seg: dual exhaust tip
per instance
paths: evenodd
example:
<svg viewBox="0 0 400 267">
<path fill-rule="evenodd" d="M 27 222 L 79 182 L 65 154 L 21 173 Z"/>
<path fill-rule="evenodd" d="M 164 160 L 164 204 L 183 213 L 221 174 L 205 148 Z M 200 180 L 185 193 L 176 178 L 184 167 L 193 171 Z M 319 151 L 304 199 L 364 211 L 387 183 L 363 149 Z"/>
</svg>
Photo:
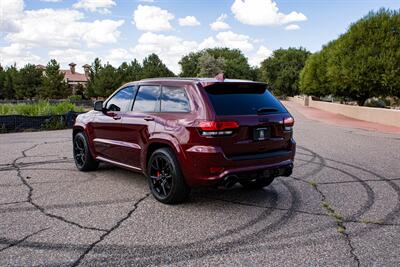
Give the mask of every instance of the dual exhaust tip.
<svg viewBox="0 0 400 267">
<path fill-rule="evenodd" d="M 268 177 L 274 177 L 283 176 L 287 177 L 291 175 L 293 170 L 293 166 L 291 163 L 291 165 L 279 168 L 269 170 L 265 170 L 262 174 L 263 176 Z M 221 183 L 222 186 L 226 188 L 230 188 L 234 186 L 239 180 L 239 177 L 236 175 L 229 175 L 225 177 Z M 246 179 L 246 175 L 241 175 L 241 179 Z"/>
</svg>

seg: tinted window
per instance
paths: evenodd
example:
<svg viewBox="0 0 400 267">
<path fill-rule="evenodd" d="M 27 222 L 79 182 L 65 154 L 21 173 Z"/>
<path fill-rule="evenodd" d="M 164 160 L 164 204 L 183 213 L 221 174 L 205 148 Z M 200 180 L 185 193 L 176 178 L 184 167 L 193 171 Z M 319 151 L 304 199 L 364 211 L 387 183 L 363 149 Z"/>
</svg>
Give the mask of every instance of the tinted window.
<svg viewBox="0 0 400 267">
<path fill-rule="evenodd" d="M 174 87 L 163 87 L 162 91 L 161 104 L 161 112 L 190 112 L 190 106 L 189 101 L 187 97 L 186 92 L 184 88 Z"/>
<path fill-rule="evenodd" d="M 153 112 L 158 111 L 157 106 L 158 101 L 160 94 L 160 87 L 158 86 L 140 86 L 135 101 L 134 105 L 133 110 L 139 112 Z"/>
<path fill-rule="evenodd" d="M 217 115 L 247 115 L 263 113 L 277 113 L 286 112 L 286 110 L 283 106 L 267 89 L 265 85 L 261 84 L 237 84 L 222 83 L 209 86 L 205 88 L 211 102 Z"/>
<path fill-rule="evenodd" d="M 107 103 L 106 108 L 111 111 L 117 111 L 126 112 L 130 110 L 135 91 L 135 88 L 130 86 L 131 87 L 126 87 L 117 92 Z"/>
</svg>

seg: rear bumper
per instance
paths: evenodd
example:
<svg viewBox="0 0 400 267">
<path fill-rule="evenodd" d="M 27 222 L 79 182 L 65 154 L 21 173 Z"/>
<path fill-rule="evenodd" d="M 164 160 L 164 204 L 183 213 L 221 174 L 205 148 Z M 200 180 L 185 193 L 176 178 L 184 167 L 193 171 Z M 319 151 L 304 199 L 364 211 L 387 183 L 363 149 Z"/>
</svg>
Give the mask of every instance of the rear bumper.
<svg viewBox="0 0 400 267">
<path fill-rule="evenodd" d="M 239 156 L 229 158 L 225 156 L 221 148 L 212 146 L 194 146 L 186 150 L 186 155 L 185 164 L 181 165 L 187 183 L 191 186 L 211 185 L 220 182 L 226 177 L 232 175 L 241 175 L 243 178 L 243 174 L 260 172 L 271 169 L 274 176 L 286 176 L 290 175 L 294 160 L 295 152 L 295 145 L 294 141 L 290 149 L 265 153 L 261 153 L 253 155 Z"/>
</svg>

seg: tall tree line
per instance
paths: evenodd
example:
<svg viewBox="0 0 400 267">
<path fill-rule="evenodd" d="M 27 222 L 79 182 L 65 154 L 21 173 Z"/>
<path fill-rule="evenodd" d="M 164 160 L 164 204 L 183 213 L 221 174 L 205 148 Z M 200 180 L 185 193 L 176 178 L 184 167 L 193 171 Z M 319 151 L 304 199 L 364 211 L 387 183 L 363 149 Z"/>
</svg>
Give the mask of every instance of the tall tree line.
<svg viewBox="0 0 400 267">
<path fill-rule="evenodd" d="M 293 95 L 301 93 L 318 96 L 332 95 L 355 100 L 361 105 L 370 97 L 400 96 L 400 11 L 382 9 L 377 12 L 371 12 L 366 16 L 350 26 L 347 32 L 323 47 L 321 51 L 312 54 L 304 48 L 292 48 L 275 50 L 272 55 L 262 61 L 260 67 L 251 67 L 243 53 L 239 49 L 219 48 L 206 49 L 190 53 L 182 57 L 179 63 L 181 67 L 180 77 L 213 77 L 219 73 L 223 72 L 227 78 L 253 80 L 266 82 L 275 95 Z M 0 98 L 63 98 L 71 94 L 59 70 L 60 66 L 54 59 L 47 64 L 44 74 L 33 65 L 29 64 L 19 70 L 14 66 L 4 68 L 0 67 Z M 85 97 L 106 97 L 124 83 L 152 77 L 169 77 L 174 75 L 156 54 L 151 54 L 141 62 L 134 59 L 115 67 L 109 64 L 103 64 L 97 57 L 92 64 L 90 70 L 90 78 L 86 88 L 81 88 L 81 94 Z"/>
<path fill-rule="evenodd" d="M 350 26 L 349 30 L 338 38 L 324 46 L 322 50 L 310 56 L 301 72 L 300 87 L 301 92 L 306 94 L 320 96 L 331 95 L 343 98 L 357 101 L 359 105 L 363 105 L 368 98 L 377 97 L 395 96 L 400 97 L 400 12 L 383 9 L 376 12 L 371 12 L 366 16 Z"/>
<path fill-rule="evenodd" d="M 64 75 L 60 70 L 60 65 L 56 60 L 52 59 L 43 70 L 32 64 L 28 64 L 19 70 L 15 66 L 11 66 L 4 68 L 0 65 L 0 99 L 31 99 L 35 98 L 48 99 L 60 99 L 68 97 L 72 94 L 72 90 L 68 86 L 64 79 Z M 144 78 L 159 77 L 169 77 L 174 75 L 160 59 L 156 54 L 151 54 L 140 63 L 135 59 L 129 63 L 125 62 L 116 68 L 109 64 L 102 64 L 100 59 L 96 58 L 92 64 L 89 75 L 89 81 L 86 88 L 78 87 L 78 93 L 87 98 L 96 97 L 105 97 L 109 95 L 120 86 L 127 82 L 139 80 Z"/>
</svg>

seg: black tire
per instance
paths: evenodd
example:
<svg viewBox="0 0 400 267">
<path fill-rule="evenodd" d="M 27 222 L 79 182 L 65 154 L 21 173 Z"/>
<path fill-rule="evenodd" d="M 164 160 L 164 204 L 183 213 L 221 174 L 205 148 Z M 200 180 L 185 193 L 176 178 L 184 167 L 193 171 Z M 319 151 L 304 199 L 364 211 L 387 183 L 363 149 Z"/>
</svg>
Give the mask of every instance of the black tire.
<svg viewBox="0 0 400 267">
<path fill-rule="evenodd" d="M 149 159 L 147 166 L 147 173 L 150 190 L 154 197 L 159 201 L 166 204 L 175 204 L 180 203 L 187 199 L 190 192 L 190 188 L 186 184 L 175 155 L 170 148 L 160 148 L 153 152 Z"/>
<path fill-rule="evenodd" d="M 73 154 L 75 162 L 75 164 L 78 169 L 78 170 L 86 172 L 87 171 L 92 171 L 97 169 L 99 165 L 99 162 L 93 158 L 91 153 L 90 152 L 89 147 L 86 136 L 83 132 L 79 132 L 74 136 L 73 141 Z"/>
<path fill-rule="evenodd" d="M 245 188 L 248 189 L 260 189 L 264 187 L 268 186 L 273 182 L 275 177 L 259 177 L 259 178 L 252 180 L 242 180 L 238 182 Z"/>
</svg>

